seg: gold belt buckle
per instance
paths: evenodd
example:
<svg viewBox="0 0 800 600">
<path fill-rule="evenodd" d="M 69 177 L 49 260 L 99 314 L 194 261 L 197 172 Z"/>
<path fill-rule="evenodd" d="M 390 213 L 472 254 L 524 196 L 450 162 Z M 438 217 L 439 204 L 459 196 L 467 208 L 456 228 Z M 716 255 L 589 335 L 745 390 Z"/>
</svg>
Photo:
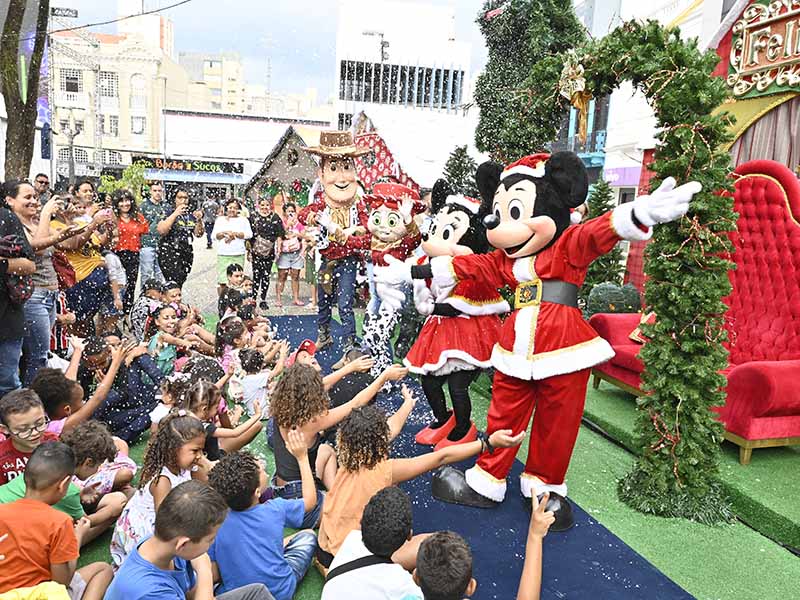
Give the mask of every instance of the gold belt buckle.
<svg viewBox="0 0 800 600">
<path fill-rule="evenodd" d="M 542 284 L 541 280 L 537 278 L 537 279 L 519 284 L 515 292 L 515 308 L 522 308 L 530 306 L 536 306 L 541 303 L 542 293 Z"/>
</svg>

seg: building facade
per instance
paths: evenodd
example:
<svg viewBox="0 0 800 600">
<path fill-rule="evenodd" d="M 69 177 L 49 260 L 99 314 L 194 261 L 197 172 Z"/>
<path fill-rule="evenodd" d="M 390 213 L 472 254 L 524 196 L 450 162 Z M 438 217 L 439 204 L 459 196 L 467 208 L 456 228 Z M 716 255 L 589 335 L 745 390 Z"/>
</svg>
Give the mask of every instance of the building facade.
<svg viewBox="0 0 800 600">
<path fill-rule="evenodd" d="M 104 171 L 117 172 L 130 163 L 132 155 L 160 153 L 163 145 L 162 111 L 165 106 L 187 106 L 189 98 L 189 81 L 185 72 L 170 56 L 172 45 L 172 24 L 166 19 L 155 14 L 125 20 L 124 32 L 116 34 L 92 34 L 81 31 L 68 31 L 54 34 L 51 39 L 51 74 L 55 170 L 59 176 L 66 177 L 70 172 L 70 162 L 76 177 L 98 177 Z M 126 2 L 120 0 L 120 11 L 128 10 Z"/>
<path fill-rule="evenodd" d="M 455 8 L 402 2 L 358 0 L 340 0 L 337 32 L 336 53 L 335 124 L 341 129 L 351 127 L 353 115 L 365 110 L 378 122 L 402 117 L 413 111 L 429 111 L 443 115 L 456 115 L 462 106 L 470 101 L 470 45 L 455 39 Z"/>
</svg>

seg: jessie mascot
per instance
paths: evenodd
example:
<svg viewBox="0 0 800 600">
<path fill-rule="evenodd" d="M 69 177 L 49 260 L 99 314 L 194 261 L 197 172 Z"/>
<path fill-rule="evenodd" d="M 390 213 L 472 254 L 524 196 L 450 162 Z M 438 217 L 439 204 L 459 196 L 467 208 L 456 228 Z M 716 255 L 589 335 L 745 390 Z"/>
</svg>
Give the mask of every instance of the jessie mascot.
<svg viewBox="0 0 800 600">
<path fill-rule="evenodd" d="M 588 174 L 580 158 L 574 153 L 560 152 L 552 155 L 538 154 L 526 157 L 506 167 L 491 162 L 480 165 L 475 178 L 488 215 L 485 219 L 488 241 L 496 250 L 488 254 L 433 257 L 429 264 L 411 267 L 393 259 L 387 267 L 376 270 L 376 280 L 390 287 L 418 279 L 429 279 L 447 296 L 463 281 L 480 282 L 497 289 L 509 286 L 514 292 L 514 307 L 504 322 L 490 359 L 495 369 L 488 419 L 488 432 L 509 428 L 516 433 L 525 431 L 535 410 L 526 465 L 519 484 L 524 497 L 550 493 L 547 509 L 555 512 L 554 531 L 569 529 L 574 522 L 564 479 L 579 429 L 591 367 L 612 357 L 614 351 L 584 320 L 577 304 L 577 292 L 592 261 L 610 250 L 621 240 L 649 240 L 654 225 L 673 221 L 686 213 L 692 196 L 702 188 L 696 181 L 677 187 L 670 177 L 652 195 L 639 197 L 581 225 L 571 225 L 570 211 L 584 203 L 588 190 Z M 489 447 L 466 474 L 448 467 L 434 476 L 433 496 L 448 502 L 483 508 L 494 506 L 505 498 L 507 478 L 518 448 L 496 449 Z"/>
</svg>

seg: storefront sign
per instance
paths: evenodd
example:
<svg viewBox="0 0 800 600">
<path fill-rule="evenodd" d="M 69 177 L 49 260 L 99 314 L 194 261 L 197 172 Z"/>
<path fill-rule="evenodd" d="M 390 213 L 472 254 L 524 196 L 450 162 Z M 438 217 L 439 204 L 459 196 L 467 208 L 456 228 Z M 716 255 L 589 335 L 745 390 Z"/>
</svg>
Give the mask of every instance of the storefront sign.
<svg viewBox="0 0 800 600">
<path fill-rule="evenodd" d="M 638 186 L 641 172 L 641 167 L 621 167 L 617 168 L 606 168 L 603 173 L 604 178 L 611 187 L 634 187 Z"/>
<path fill-rule="evenodd" d="M 242 174 L 244 170 L 243 163 L 221 162 L 211 161 L 180 159 L 174 159 L 158 157 L 136 156 L 131 158 L 133 163 L 144 163 L 146 169 L 178 171 L 204 172 L 209 173 L 231 173 Z"/>
<path fill-rule="evenodd" d="M 800 0 L 759 0 L 747 8 L 740 19 L 733 25 L 729 73 L 726 81 L 736 97 L 754 97 L 794 90 L 800 92 Z"/>
</svg>

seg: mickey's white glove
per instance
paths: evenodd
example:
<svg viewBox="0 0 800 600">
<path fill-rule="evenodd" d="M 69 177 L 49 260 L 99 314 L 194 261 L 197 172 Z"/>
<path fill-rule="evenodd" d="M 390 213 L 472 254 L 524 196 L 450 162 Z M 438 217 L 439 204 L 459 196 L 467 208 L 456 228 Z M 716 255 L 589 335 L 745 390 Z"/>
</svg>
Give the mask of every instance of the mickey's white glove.
<svg viewBox="0 0 800 600">
<path fill-rule="evenodd" d="M 632 205 L 633 213 L 640 222 L 647 227 L 651 227 L 656 224 L 671 222 L 686 214 L 693 195 L 701 191 L 702 187 L 699 182 L 694 181 L 675 187 L 676 182 L 674 178 L 669 177 L 662 182 L 659 188 L 649 195 L 642 196 L 633 201 Z"/>
<path fill-rule="evenodd" d="M 435 300 L 431 291 L 423 281 L 418 280 L 414 282 L 414 301 L 416 309 L 420 314 L 428 316 L 432 314 L 435 306 Z"/>
<path fill-rule="evenodd" d="M 407 196 L 403 198 L 403 199 L 399 205 L 398 209 L 406 225 L 410 224 L 412 219 L 412 215 L 414 204 L 413 200 Z"/>
<path fill-rule="evenodd" d="M 404 284 L 408 284 L 412 283 L 411 270 L 411 265 L 404 262 L 388 254 L 385 257 L 387 267 L 375 266 L 373 270 L 374 274 L 373 276 L 376 283 L 381 283 L 387 286 L 396 288 Z"/>
<path fill-rule="evenodd" d="M 400 290 L 383 283 L 376 281 L 376 290 L 378 295 L 382 302 L 382 310 L 384 305 L 388 306 L 393 311 L 400 311 L 405 300 L 405 294 Z"/>
</svg>

